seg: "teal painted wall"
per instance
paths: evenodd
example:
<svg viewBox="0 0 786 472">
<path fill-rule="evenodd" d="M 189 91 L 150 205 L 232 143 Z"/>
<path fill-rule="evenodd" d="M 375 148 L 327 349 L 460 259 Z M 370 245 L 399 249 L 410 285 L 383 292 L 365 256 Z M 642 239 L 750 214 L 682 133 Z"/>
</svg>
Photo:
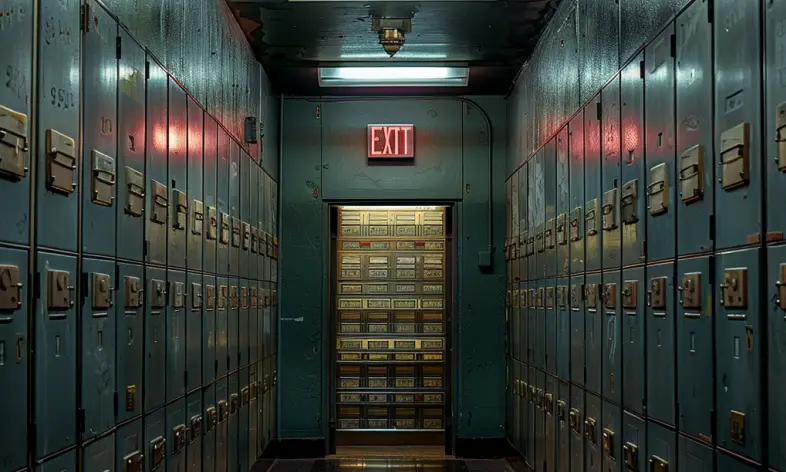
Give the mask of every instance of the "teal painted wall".
<svg viewBox="0 0 786 472">
<path fill-rule="evenodd" d="M 328 212 L 330 202 L 395 200 L 418 201 L 451 201 L 456 205 L 457 257 L 454 266 L 458 272 L 453 314 L 454 348 L 454 430 L 460 438 L 485 438 L 504 437 L 505 394 L 505 367 L 504 260 L 503 249 L 505 224 L 506 130 L 506 105 L 503 97 L 475 97 L 471 98 L 490 116 L 493 147 L 493 195 L 489 188 L 489 135 L 483 115 L 477 107 L 456 99 L 331 99 L 327 100 L 284 99 L 281 159 L 280 323 L 279 328 L 280 355 L 279 438 L 326 438 L 329 418 L 328 368 L 329 320 L 327 291 L 329 246 Z M 369 165 L 366 156 L 366 124 L 401 123 L 415 124 L 415 160 L 411 164 L 392 166 Z M 480 271 L 477 255 L 488 250 L 489 197 L 492 201 L 494 234 L 493 270 Z"/>
</svg>

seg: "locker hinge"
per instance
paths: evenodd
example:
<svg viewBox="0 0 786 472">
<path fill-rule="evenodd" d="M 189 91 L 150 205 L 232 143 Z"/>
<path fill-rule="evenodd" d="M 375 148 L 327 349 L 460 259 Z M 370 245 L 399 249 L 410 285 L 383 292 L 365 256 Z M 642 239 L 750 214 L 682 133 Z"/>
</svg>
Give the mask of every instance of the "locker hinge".
<svg viewBox="0 0 786 472">
<path fill-rule="evenodd" d="M 145 63 L 145 78 L 147 81 L 150 77 L 150 63 L 151 62 L 147 61 Z"/>
<path fill-rule="evenodd" d="M 28 432 L 28 444 L 31 445 L 36 444 L 37 436 L 36 438 L 37 432 L 37 423 L 33 422 L 29 425 Z"/>
<path fill-rule="evenodd" d="M 90 30 L 90 5 L 86 3 L 80 6 L 80 30 L 84 33 L 88 33 Z"/>
<path fill-rule="evenodd" d="M 77 420 L 78 432 L 82 435 L 85 431 L 85 411 L 82 407 L 77 410 Z"/>
<path fill-rule="evenodd" d="M 143 256 L 145 257 L 145 261 L 146 260 L 149 253 L 150 242 L 146 240 L 143 245 Z"/>
<path fill-rule="evenodd" d="M 708 0 L 707 9 L 708 18 L 707 19 L 708 23 L 713 23 L 714 15 L 714 0 Z"/>
<path fill-rule="evenodd" d="M 596 111 L 597 119 L 598 121 L 602 120 L 602 106 L 601 102 L 598 102 L 596 105 Z"/>
<path fill-rule="evenodd" d="M 83 272 L 82 274 L 81 272 L 81 290 L 80 288 L 81 295 L 81 299 L 84 301 L 87 297 L 88 296 L 89 278 L 88 274 Z"/>
<path fill-rule="evenodd" d="M 183 377 L 184 387 L 186 387 L 187 389 L 188 383 L 188 372 L 186 369 L 183 373 Z"/>
<path fill-rule="evenodd" d="M 217 375 L 219 363 L 218 359 L 215 359 L 214 362 L 214 376 Z"/>
<path fill-rule="evenodd" d="M 321 110 L 321 106 L 317 104 L 315 112 L 316 119 L 320 120 Z"/>
<path fill-rule="evenodd" d="M 229 371 L 231 363 L 230 358 L 231 360 L 231 356 L 227 356 L 226 363 L 226 367 L 228 372 Z"/>
<path fill-rule="evenodd" d="M 114 288 L 117 294 L 120 288 L 119 282 L 120 278 L 120 269 L 119 264 L 116 264 L 115 267 Z"/>
<path fill-rule="evenodd" d="M 41 278 L 40 272 L 35 272 L 35 275 L 33 284 L 34 298 L 36 299 L 40 299 L 41 289 L 40 276 Z"/>
<path fill-rule="evenodd" d="M 670 38 L 670 53 L 672 58 L 676 58 L 676 35 L 671 33 Z"/>
<path fill-rule="evenodd" d="M 118 393 L 116 390 L 114 393 L 113 402 L 113 406 L 114 416 L 117 417 L 118 415 Z"/>
<path fill-rule="evenodd" d="M 117 35 L 116 40 L 116 59 L 120 60 L 122 57 L 122 37 Z"/>
<path fill-rule="evenodd" d="M 642 59 L 639 64 L 640 68 L 640 78 L 643 79 L 645 78 L 645 63 Z"/>
<path fill-rule="evenodd" d="M 709 238 L 711 241 L 715 241 L 715 216 L 716 215 L 713 214 L 709 215 Z"/>
</svg>

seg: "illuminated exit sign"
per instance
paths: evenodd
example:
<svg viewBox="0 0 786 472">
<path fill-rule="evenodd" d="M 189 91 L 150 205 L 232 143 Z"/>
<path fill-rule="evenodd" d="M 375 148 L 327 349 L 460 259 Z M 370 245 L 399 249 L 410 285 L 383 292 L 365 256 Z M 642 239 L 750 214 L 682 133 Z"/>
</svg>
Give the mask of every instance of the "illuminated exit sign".
<svg viewBox="0 0 786 472">
<path fill-rule="evenodd" d="M 368 141 L 368 158 L 414 158 L 414 125 L 368 125 L 367 129 Z"/>
</svg>

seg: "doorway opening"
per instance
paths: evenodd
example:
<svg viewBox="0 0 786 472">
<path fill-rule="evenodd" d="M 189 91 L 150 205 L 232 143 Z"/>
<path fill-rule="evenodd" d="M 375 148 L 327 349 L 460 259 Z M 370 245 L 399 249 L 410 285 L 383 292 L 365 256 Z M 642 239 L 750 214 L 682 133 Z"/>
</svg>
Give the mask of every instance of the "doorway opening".
<svg viewBox="0 0 786 472">
<path fill-rule="evenodd" d="M 451 206 L 367 206 L 331 206 L 331 279 L 330 283 L 331 355 L 331 453 L 346 456 L 372 456 L 380 453 L 392 456 L 444 455 L 450 449 L 451 399 L 450 339 L 452 212 Z"/>
</svg>

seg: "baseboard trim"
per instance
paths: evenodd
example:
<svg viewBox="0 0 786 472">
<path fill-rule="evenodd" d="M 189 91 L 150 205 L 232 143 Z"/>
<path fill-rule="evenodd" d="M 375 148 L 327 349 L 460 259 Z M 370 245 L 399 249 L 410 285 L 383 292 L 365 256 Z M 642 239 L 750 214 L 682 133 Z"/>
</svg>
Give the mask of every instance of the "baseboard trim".
<svg viewBox="0 0 786 472">
<path fill-rule="evenodd" d="M 327 445 L 325 438 L 309 438 L 307 439 L 291 439 L 275 440 L 270 443 L 261 456 L 262 459 L 300 459 L 321 458 L 325 458 Z"/>
<path fill-rule="evenodd" d="M 504 459 L 514 457 L 520 457 L 519 453 L 506 438 L 456 438 L 455 456 L 458 458 L 483 459 Z"/>
</svg>

